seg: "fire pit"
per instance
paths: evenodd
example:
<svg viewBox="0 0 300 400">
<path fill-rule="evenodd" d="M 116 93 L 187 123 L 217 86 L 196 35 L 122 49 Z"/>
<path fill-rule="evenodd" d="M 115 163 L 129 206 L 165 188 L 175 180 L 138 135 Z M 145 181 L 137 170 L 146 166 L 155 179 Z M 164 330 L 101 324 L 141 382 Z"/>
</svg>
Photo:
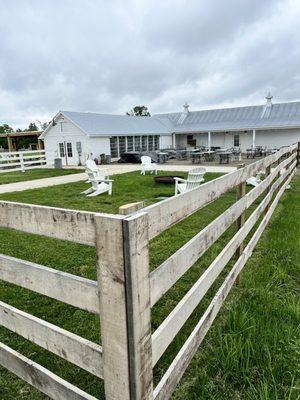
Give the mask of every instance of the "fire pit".
<svg viewBox="0 0 300 400">
<path fill-rule="evenodd" d="M 174 178 L 177 177 L 182 178 L 183 180 L 183 176 L 175 175 L 168 175 L 166 176 L 155 176 L 154 178 L 155 182 L 165 184 L 175 184 L 175 182 Z"/>
</svg>

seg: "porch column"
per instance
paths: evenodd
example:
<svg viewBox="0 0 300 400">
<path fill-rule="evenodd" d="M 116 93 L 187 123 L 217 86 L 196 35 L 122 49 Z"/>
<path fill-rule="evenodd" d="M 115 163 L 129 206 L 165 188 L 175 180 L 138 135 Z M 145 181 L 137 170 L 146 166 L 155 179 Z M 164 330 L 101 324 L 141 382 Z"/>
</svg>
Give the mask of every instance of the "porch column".
<svg viewBox="0 0 300 400">
<path fill-rule="evenodd" d="M 256 130 L 254 129 L 253 128 L 252 141 L 252 148 L 255 149 L 256 134 Z"/>
<path fill-rule="evenodd" d="M 210 152 L 211 148 L 211 132 L 208 132 L 208 149 Z"/>
<path fill-rule="evenodd" d="M 13 152 L 14 151 L 12 139 L 8 134 L 7 136 L 8 150 L 9 152 Z"/>
<path fill-rule="evenodd" d="M 176 146 L 176 140 L 175 133 L 173 133 L 172 136 L 172 146 L 175 150 Z"/>
</svg>

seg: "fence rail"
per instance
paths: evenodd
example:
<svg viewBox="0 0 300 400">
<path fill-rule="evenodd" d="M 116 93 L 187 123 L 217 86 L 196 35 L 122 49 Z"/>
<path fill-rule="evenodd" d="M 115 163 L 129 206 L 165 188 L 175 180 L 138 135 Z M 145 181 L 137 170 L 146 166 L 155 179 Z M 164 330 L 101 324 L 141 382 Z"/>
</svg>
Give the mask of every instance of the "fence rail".
<svg viewBox="0 0 300 400">
<path fill-rule="evenodd" d="M 100 314 L 101 346 L 0 301 L 0 321 L 1 325 L 104 380 L 105 391 L 107 400 L 146 400 L 169 399 L 213 322 L 233 285 L 252 253 L 285 190 L 293 177 L 300 154 L 298 144 L 283 148 L 275 154 L 209 182 L 193 190 L 145 208 L 129 216 L 101 214 L 0 201 L 0 226 L 96 247 L 97 261 L 97 281 L 93 281 L 38 264 L 0 254 L 0 279 L 93 313 Z M 149 269 L 149 241 L 161 232 L 195 212 L 233 188 L 237 188 L 238 194 L 236 202 L 192 238 L 151 273 Z M 0 364 L 53 399 L 96 399 L 3 344 L 0 343 Z M 182 298 L 153 334 L 151 330 L 151 308 L 220 237 L 237 220 L 237 231 L 210 265 Z M 153 368 L 233 256 L 236 261 L 201 318 L 158 384 L 153 391 Z M 256 187 L 247 193 L 243 189 L 247 179 L 261 170 L 265 171 L 265 179 Z M 244 212 L 260 198 L 260 202 L 246 220 Z M 258 223 L 257 227 L 244 250 L 243 243 Z"/>
<path fill-rule="evenodd" d="M 45 150 L 29 150 L 31 151 L 3 152 L 0 153 L 0 173 L 4 173 L 8 172 L 19 171 L 25 172 L 27 170 L 42 167 L 40 166 L 45 166 L 47 162 Z"/>
</svg>

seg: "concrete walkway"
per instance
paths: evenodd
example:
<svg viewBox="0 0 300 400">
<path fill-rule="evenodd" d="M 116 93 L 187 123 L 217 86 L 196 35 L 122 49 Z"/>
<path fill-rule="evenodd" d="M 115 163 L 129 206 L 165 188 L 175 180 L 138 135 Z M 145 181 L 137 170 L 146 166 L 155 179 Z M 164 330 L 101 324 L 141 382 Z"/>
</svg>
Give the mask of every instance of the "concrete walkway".
<svg viewBox="0 0 300 400">
<path fill-rule="evenodd" d="M 41 188 L 82 181 L 87 179 L 87 175 L 84 173 L 77 173 L 79 174 L 66 175 L 55 177 L 46 178 L 0 185 L 0 194 L 12 192 L 24 191 L 24 190 Z M 140 170 L 140 164 L 112 164 L 108 166 L 110 175 L 118 174 Z M 195 167 L 191 165 L 173 165 L 161 164 L 158 166 L 158 170 L 163 171 L 181 171 L 185 172 Z M 235 170 L 235 167 L 221 166 L 203 166 L 208 172 L 212 172 L 227 173 Z"/>
</svg>

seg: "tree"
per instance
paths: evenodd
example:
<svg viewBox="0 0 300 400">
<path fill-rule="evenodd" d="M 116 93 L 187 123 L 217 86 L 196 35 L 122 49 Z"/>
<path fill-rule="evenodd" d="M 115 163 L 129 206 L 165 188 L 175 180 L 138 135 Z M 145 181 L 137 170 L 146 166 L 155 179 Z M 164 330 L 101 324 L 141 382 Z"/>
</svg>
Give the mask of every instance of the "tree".
<svg viewBox="0 0 300 400">
<path fill-rule="evenodd" d="M 11 127 L 7 124 L 2 124 L 4 125 L 0 125 L 0 134 L 10 133 L 13 132 L 13 128 Z"/>
<path fill-rule="evenodd" d="M 127 115 L 136 116 L 151 116 L 150 111 L 149 113 L 148 107 L 144 106 L 135 106 L 131 111 L 126 113 Z"/>
<path fill-rule="evenodd" d="M 29 125 L 27 130 L 30 131 L 38 131 L 38 129 L 37 125 L 33 122 L 32 121 Z"/>
</svg>

